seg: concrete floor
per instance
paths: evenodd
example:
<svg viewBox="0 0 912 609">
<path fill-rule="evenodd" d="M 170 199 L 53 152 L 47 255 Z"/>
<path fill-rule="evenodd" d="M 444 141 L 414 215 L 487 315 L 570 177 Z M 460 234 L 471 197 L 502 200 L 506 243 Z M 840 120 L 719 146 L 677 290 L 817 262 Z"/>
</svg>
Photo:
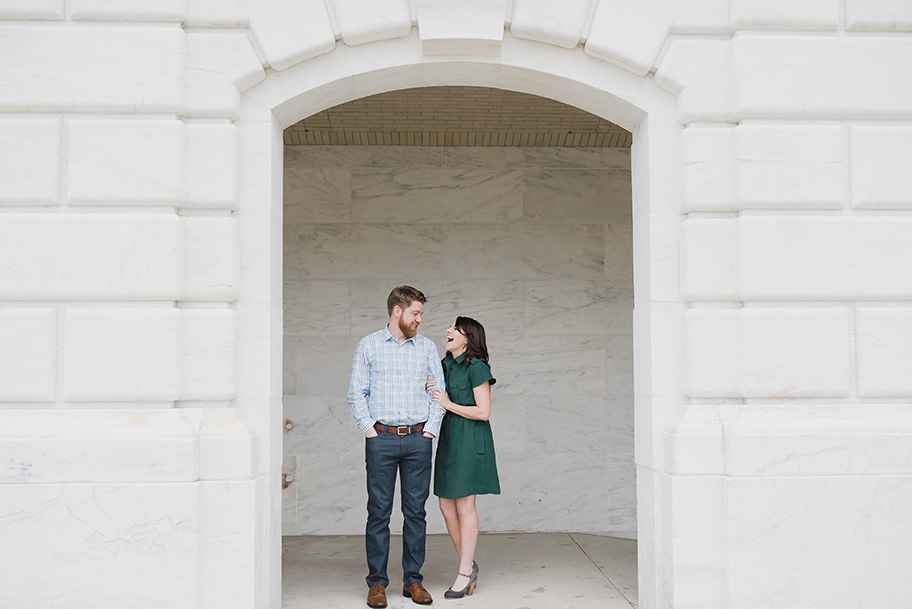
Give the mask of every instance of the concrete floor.
<svg viewBox="0 0 912 609">
<path fill-rule="evenodd" d="M 636 541 L 580 533 L 531 533 L 526 534 L 487 534 L 480 537 L 476 557 L 480 569 L 476 593 L 459 600 L 444 599 L 443 593 L 453 581 L 458 566 L 455 552 L 447 535 L 432 535 L 428 537 L 426 562 L 423 571 L 426 587 L 434 597 L 434 606 L 509 609 L 629 609 L 637 604 Z M 363 536 L 305 536 L 283 538 L 283 609 L 365 608 L 366 592 Z M 417 606 L 401 595 L 401 536 L 392 536 L 389 572 L 391 583 L 387 590 L 389 609 L 403 609 Z"/>
</svg>

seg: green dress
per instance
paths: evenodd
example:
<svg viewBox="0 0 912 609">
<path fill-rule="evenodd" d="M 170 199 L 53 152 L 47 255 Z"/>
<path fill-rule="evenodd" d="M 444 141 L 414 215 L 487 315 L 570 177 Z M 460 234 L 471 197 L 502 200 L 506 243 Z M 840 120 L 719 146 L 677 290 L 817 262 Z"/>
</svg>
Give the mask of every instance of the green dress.
<svg viewBox="0 0 912 609">
<path fill-rule="evenodd" d="M 440 431 L 435 461 L 434 494 L 440 497 L 452 499 L 479 494 L 500 494 L 500 489 L 490 422 L 469 419 L 448 411 L 444 417 Z M 450 354 L 442 361 L 448 396 L 453 403 L 464 405 L 475 405 L 473 388 L 488 382 L 492 385 L 496 382 L 488 366 L 480 360 L 473 358 L 468 366 L 465 365 L 465 353 L 455 358 Z"/>
</svg>

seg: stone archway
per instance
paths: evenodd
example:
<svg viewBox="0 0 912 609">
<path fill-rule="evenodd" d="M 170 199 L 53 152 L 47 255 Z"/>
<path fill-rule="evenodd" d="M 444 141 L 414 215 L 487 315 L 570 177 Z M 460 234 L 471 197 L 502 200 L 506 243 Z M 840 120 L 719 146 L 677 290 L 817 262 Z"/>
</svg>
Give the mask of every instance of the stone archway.
<svg viewBox="0 0 912 609">
<path fill-rule="evenodd" d="M 912 270 L 908 233 L 912 60 L 912 14 L 906 3 L 849 0 L 782 9 L 781 3 L 588 0 L 558 3 L 541 0 L 197 0 L 150 3 L 8 0 L 0 11 L 0 212 L 1 362 L 0 455 L 5 459 L 0 528 L 9 576 L 0 598 L 19 605 L 151 605 L 279 607 L 281 436 L 281 218 L 281 125 L 334 104 L 394 88 L 449 84 L 487 86 L 543 95 L 611 119 L 637 134 L 633 155 L 636 395 L 641 607 L 754 607 L 779 603 L 894 606 L 911 597 L 908 503 L 912 502 L 910 386 Z"/>
<path fill-rule="evenodd" d="M 262 310 L 264 327 L 281 328 L 281 289 L 282 129 L 304 117 L 337 104 L 392 89 L 438 85 L 473 85 L 508 89 L 555 99 L 615 122 L 635 133 L 632 158 L 636 306 L 634 324 L 634 347 L 636 363 L 636 434 L 638 481 L 640 588 L 644 606 L 650 605 L 661 553 L 656 547 L 656 509 L 652 498 L 657 486 L 654 439 L 658 423 L 672 417 L 676 402 L 665 399 L 666 411 L 657 410 L 652 396 L 676 393 L 667 387 L 677 379 L 677 360 L 666 355 L 676 349 L 676 325 L 667 323 L 661 331 L 656 327 L 681 307 L 676 290 L 678 269 L 673 259 L 649 255 L 656 248 L 676 252 L 679 203 L 674 185 L 679 183 L 677 155 L 681 127 L 675 119 L 675 97 L 656 85 L 651 78 L 637 75 L 586 55 L 581 49 L 562 49 L 504 36 L 500 58 L 464 56 L 459 58 L 423 56 L 418 35 L 413 35 L 357 47 L 339 47 L 327 54 L 269 75 L 265 81 L 245 92 L 240 123 L 242 196 L 249 204 L 235 214 L 243 225 L 249 217 L 256 256 L 245 256 L 245 273 L 258 278 L 258 294 L 248 290 L 241 299 Z M 264 515 L 270 534 L 265 540 L 264 557 L 269 563 L 270 594 L 274 600 L 278 592 L 281 504 L 278 483 L 282 452 L 282 440 L 271 433 L 261 453 L 272 473 Z M 274 379 L 269 388 L 262 387 L 269 408 L 246 413 L 265 430 L 281 429 L 281 391 Z M 273 331 L 267 348 L 272 362 L 281 359 L 281 331 Z"/>
</svg>

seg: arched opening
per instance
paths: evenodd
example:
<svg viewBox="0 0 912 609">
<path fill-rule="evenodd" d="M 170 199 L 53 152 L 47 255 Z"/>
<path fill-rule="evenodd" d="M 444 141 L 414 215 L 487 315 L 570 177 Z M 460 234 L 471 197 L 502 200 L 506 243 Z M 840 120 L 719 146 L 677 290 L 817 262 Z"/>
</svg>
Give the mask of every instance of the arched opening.
<svg viewBox="0 0 912 609">
<path fill-rule="evenodd" d="M 677 340 L 677 326 L 669 321 L 681 306 L 676 292 L 677 264 L 674 253 L 677 247 L 680 124 L 676 120 L 674 98 L 651 81 L 586 56 L 581 49 L 562 51 L 560 65 L 547 62 L 535 66 L 510 46 L 522 44 L 506 37 L 504 55 L 499 60 L 466 58 L 424 58 L 413 37 L 385 42 L 382 55 L 367 47 L 344 48 L 271 76 L 246 93 L 240 125 L 242 137 L 242 198 L 251 203 L 236 214 L 249 219 L 248 247 L 258 249 L 258 256 L 247 257 L 244 275 L 257 283 L 257 290 L 248 290 L 244 299 L 270 333 L 268 348 L 271 361 L 281 361 L 281 281 L 283 130 L 302 118 L 342 103 L 392 89 L 451 85 L 485 86 L 546 96 L 612 121 L 633 132 L 635 140 L 631 150 L 635 299 L 634 326 L 638 549 L 639 597 L 656 598 L 656 582 L 661 580 L 658 526 L 661 486 L 657 465 L 662 449 L 657 432 L 678 412 L 678 400 L 662 397 L 677 395 L 677 360 L 673 350 L 652 351 L 653 336 L 660 335 L 664 345 Z M 262 468 L 273 472 L 263 506 L 270 533 L 262 550 L 271 598 L 278 603 L 280 572 L 282 430 L 281 370 L 273 368 L 269 386 L 260 387 L 264 402 L 252 402 L 247 419 L 268 438 L 261 446 Z M 353 74 L 352 66 L 363 66 L 363 71 Z M 269 403 L 268 412 L 259 405 Z"/>
<path fill-rule="evenodd" d="M 390 288 L 403 282 L 415 285 L 430 297 L 420 332 L 435 340 L 442 355 L 444 330 L 461 313 L 485 324 L 497 383 L 492 416 L 503 494 L 478 497 L 481 530 L 492 534 L 481 539 L 478 556 L 493 584 L 488 591 L 511 598 L 541 587 L 542 600 L 562 598 L 573 585 L 579 597 L 636 600 L 636 492 L 633 431 L 633 295 L 630 133 L 601 118 L 545 98 L 484 87 L 439 87 L 399 91 L 363 98 L 314 115 L 285 129 L 284 194 L 284 415 L 295 425 L 285 434 L 284 473 L 292 483 L 283 491 L 284 593 L 287 608 L 363 578 L 364 476 L 363 438 L 352 422 L 345 397 L 350 360 L 356 341 L 386 324 L 385 299 Z M 454 560 L 434 497 L 427 505 L 431 549 L 426 584 L 445 588 Z M 397 507 L 391 524 L 394 534 L 401 528 Z M 390 575 L 393 580 L 398 556 L 392 553 Z M 354 603 L 360 588 L 349 586 L 351 595 Z M 332 545 L 325 535 L 342 535 Z"/>
</svg>

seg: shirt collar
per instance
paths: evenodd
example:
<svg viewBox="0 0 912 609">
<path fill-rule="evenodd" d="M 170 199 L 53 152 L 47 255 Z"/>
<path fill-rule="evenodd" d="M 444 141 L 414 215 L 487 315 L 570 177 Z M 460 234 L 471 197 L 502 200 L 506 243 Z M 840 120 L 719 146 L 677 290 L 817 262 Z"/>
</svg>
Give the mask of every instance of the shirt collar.
<svg viewBox="0 0 912 609">
<path fill-rule="evenodd" d="M 398 343 L 396 339 L 391 333 L 389 329 L 389 323 L 384 327 L 383 332 L 385 333 L 383 340 L 386 341 L 392 341 Z M 416 332 L 416 335 L 412 337 L 407 338 L 402 344 L 410 341 L 414 342 L 414 339 L 418 336 Z"/>
</svg>

